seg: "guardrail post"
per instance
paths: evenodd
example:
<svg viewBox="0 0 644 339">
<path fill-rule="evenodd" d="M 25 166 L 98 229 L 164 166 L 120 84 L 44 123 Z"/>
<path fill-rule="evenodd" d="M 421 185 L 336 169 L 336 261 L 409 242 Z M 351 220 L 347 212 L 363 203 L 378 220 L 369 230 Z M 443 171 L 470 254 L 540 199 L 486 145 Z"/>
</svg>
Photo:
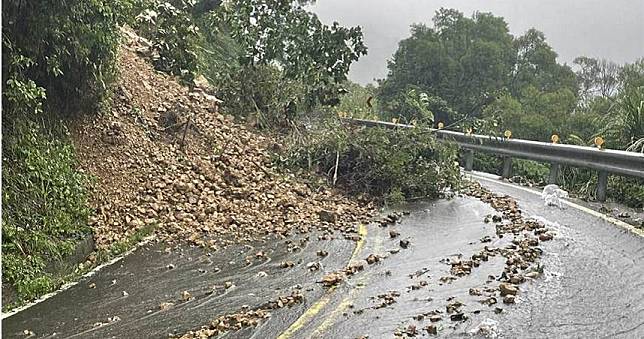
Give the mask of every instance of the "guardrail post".
<svg viewBox="0 0 644 339">
<path fill-rule="evenodd" d="M 557 179 L 559 172 L 559 164 L 555 163 L 551 163 L 550 168 L 550 170 L 547 184 L 555 184 L 557 183 Z"/>
<path fill-rule="evenodd" d="M 473 169 L 474 151 L 472 150 L 466 149 L 465 152 L 465 171 L 472 171 Z"/>
<path fill-rule="evenodd" d="M 596 196 L 598 201 L 603 202 L 607 201 L 606 200 L 607 190 L 607 186 L 608 172 L 604 171 L 599 171 L 598 174 L 598 179 Z"/>
<path fill-rule="evenodd" d="M 507 156 L 503 158 L 502 177 L 503 178 L 508 178 L 511 176 L 512 164 L 512 158 Z"/>
</svg>

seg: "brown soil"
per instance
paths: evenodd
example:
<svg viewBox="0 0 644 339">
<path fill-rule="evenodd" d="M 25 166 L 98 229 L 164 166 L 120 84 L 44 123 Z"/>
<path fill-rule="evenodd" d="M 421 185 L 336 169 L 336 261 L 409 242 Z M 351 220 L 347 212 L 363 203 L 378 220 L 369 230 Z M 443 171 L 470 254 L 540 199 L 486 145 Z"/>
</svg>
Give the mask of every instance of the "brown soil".
<svg viewBox="0 0 644 339">
<path fill-rule="evenodd" d="M 216 101 L 198 88 L 193 90 L 178 83 L 174 78 L 157 72 L 129 46 L 124 46 L 119 53 L 118 61 L 120 72 L 109 112 L 83 118 L 72 126 L 72 136 L 82 170 L 97 178 L 90 201 L 95 213 L 90 221 L 98 248 L 104 248 L 131 235 L 147 225 L 155 227 L 159 240 L 188 240 L 196 244 L 213 248 L 233 242 L 248 241 L 273 233 L 284 234 L 317 228 L 330 233 L 339 230 L 346 233 L 354 233 L 357 222 L 368 219 L 372 212 L 370 205 L 353 201 L 339 191 L 327 189 L 314 190 L 292 174 L 274 169 L 269 149 L 279 148 L 275 139 L 235 123 L 232 118 L 218 113 Z"/>
</svg>

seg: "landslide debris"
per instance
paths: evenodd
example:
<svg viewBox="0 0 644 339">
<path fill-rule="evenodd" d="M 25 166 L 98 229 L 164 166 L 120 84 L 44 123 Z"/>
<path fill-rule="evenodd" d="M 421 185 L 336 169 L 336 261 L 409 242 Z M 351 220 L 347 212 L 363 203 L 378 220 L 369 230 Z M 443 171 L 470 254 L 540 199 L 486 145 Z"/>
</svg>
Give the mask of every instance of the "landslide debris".
<svg viewBox="0 0 644 339">
<path fill-rule="evenodd" d="M 497 276 L 492 275 L 488 277 L 485 287 L 473 287 L 468 290 L 469 295 L 479 297 L 477 301 L 481 304 L 489 306 L 497 305 L 501 302 L 507 305 L 516 303 L 521 290 L 519 286 L 527 280 L 538 278 L 543 268 L 538 261 L 543 252 L 539 246 L 541 242 L 553 240 L 555 233 L 540 221 L 524 217 L 516 201 L 509 196 L 496 194 L 486 189 L 476 182 L 471 182 L 462 190 L 463 194 L 477 198 L 491 206 L 498 214 L 485 217 L 484 222 L 494 224 L 498 238 L 508 237 L 513 240 L 504 241 L 504 245 L 497 247 L 489 246 L 494 241 L 492 237 L 486 236 L 480 239 L 480 243 L 485 244 L 482 249 L 474 253 L 471 257 L 467 258 L 460 254 L 441 259 L 440 262 L 450 266 L 450 275 L 439 277 L 439 285 L 446 284 L 468 275 L 491 257 L 501 256 L 506 259 L 503 271 Z M 451 321 L 456 322 L 464 321 L 469 317 L 461 302 L 451 297 L 447 301 L 445 313 Z M 437 335 L 439 328 L 435 323 L 442 322 L 444 318 L 435 312 L 425 329 L 429 334 Z M 416 316 L 415 321 L 424 321 L 425 317 Z M 499 313 L 504 310 L 496 306 L 494 312 Z M 398 331 L 393 334 L 403 335 L 403 331 Z M 482 311 L 476 310 L 474 314 Z"/>
<path fill-rule="evenodd" d="M 282 148 L 279 142 L 270 136 L 258 133 L 234 122 L 232 117 L 222 115 L 218 109 L 218 100 L 201 87 L 189 88 L 178 83 L 174 78 L 158 72 L 137 54 L 137 39 L 131 39 L 121 49 L 118 57 L 119 77 L 116 83 L 110 111 L 84 117 L 75 123 L 71 130 L 81 169 L 97 179 L 90 203 L 95 212 L 90 221 L 98 248 L 106 248 L 116 242 L 124 240 L 145 227 L 154 228 L 158 239 L 168 241 L 187 240 L 194 244 L 214 249 L 232 243 L 255 240 L 271 234 L 284 235 L 316 228 L 326 233 L 341 232 L 349 234 L 356 233 L 355 227 L 358 222 L 368 220 L 372 214 L 371 206 L 350 200 L 340 192 L 326 188 L 314 189 L 288 172 L 281 172 L 272 166 L 271 150 Z"/>
<path fill-rule="evenodd" d="M 258 325 L 260 321 L 271 316 L 270 311 L 294 305 L 303 301 L 304 297 L 300 291 L 293 291 L 290 295 L 280 296 L 275 299 L 270 301 L 259 307 L 252 309 L 245 307 L 234 313 L 223 315 L 216 318 L 211 323 L 196 330 L 189 331 L 178 338 L 182 339 L 208 338 L 232 331 L 236 331 L 246 327 L 254 327 Z"/>
</svg>

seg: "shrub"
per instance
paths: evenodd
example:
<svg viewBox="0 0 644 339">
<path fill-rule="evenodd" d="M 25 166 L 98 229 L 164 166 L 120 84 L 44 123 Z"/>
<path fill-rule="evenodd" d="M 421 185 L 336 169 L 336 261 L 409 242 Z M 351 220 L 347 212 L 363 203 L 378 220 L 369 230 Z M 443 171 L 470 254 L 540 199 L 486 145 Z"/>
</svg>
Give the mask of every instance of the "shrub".
<svg viewBox="0 0 644 339">
<path fill-rule="evenodd" d="M 151 40 L 154 54 L 153 61 L 156 69 L 171 74 L 180 76 L 185 81 L 192 81 L 197 73 L 199 61 L 196 49 L 200 35 L 198 26 L 192 20 L 192 11 L 195 1 L 187 0 L 174 0 L 166 1 L 154 0 L 149 3 L 149 8 L 144 9 L 137 17 L 138 32 Z"/>
<path fill-rule="evenodd" d="M 521 178 L 521 180 L 532 184 L 541 185 L 545 185 L 550 169 L 549 165 L 534 161 L 527 160 L 521 159 L 513 159 L 512 164 L 512 176 L 517 176 Z"/>
<path fill-rule="evenodd" d="M 47 123 L 48 128 L 31 120 L 21 119 L 3 127 L 4 136 L 3 140 L 2 193 L 2 224 L 3 280 L 15 285 L 20 296 L 29 299 L 49 291 L 52 287 L 44 270 L 47 262 L 71 254 L 75 241 L 88 232 L 87 220 L 89 213 L 86 202 L 86 177 L 77 171 L 73 148 L 64 135 L 65 131 L 61 124 Z"/>
<path fill-rule="evenodd" d="M 460 172 L 457 161 L 457 148 L 453 145 L 440 143 L 425 128 L 385 130 L 380 128 L 360 128 L 348 127 L 336 119 L 326 121 L 320 126 L 306 135 L 303 141 L 291 144 L 288 150 L 287 161 L 295 165 L 314 168 L 328 176 L 330 181 L 339 183 L 356 193 L 367 193 L 396 200 L 424 197 L 437 197 L 446 189 L 458 189 L 460 182 Z"/>
<path fill-rule="evenodd" d="M 246 117 L 255 122 L 257 126 L 262 128 L 275 127 L 287 127 L 296 119 L 298 107 L 302 102 L 304 96 L 302 82 L 285 78 L 282 71 L 274 66 L 266 65 L 264 66 L 247 67 L 242 69 L 236 74 L 231 75 L 225 89 L 220 95 L 224 102 L 224 109 L 228 112 L 237 116 Z"/>
<path fill-rule="evenodd" d="M 108 93 L 107 89 L 115 70 L 115 58 L 120 38 L 119 25 L 126 20 L 132 8 L 130 0 L 114 1 L 92 0 L 80 1 L 45 0 L 41 1 L 11 1 L 3 1 L 2 66 L 3 70 L 2 181 L 2 253 L 3 282 L 14 284 L 21 299 L 30 299 L 47 292 L 56 287 L 52 276 L 44 272 L 48 263 L 71 253 L 75 240 L 90 231 L 86 224 L 89 212 L 86 202 L 85 176 L 77 171 L 74 152 L 60 117 L 71 117 L 85 110 L 93 110 Z"/>
<path fill-rule="evenodd" d="M 115 58 L 119 41 L 119 24 L 124 21 L 130 5 L 130 1 L 110 1 L 98 0 L 78 1 L 44 0 L 42 1 L 3 1 L 3 87 L 18 74 L 25 79 L 29 79 L 48 92 L 48 104 L 65 113 L 75 113 L 96 104 L 105 95 L 107 87 L 114 73 Z"/>
<path fill-rule="evenodd" d="M 607 195 L 616 201 L 621 202 L 633 208 L 644 208 L 644 180 L 636 178 L 615 177 L 611 177 L 609 182 Z"/>
</svg>

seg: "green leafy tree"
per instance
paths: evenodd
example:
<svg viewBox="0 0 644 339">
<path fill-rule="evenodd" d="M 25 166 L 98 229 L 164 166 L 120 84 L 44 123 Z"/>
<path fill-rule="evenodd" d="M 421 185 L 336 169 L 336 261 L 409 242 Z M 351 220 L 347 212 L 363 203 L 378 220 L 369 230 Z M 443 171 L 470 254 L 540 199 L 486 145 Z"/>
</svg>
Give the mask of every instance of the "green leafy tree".
<svg viewBox="0 0 644 339">
<path fill-rule="evenodd" d="M 310 108 L 317 104 L 338 104 L 340 95 L 339 86 L 345 81 L 350 65 L 366 52 L 360 27 L 345 28 L 336 23 L 329 26 L 322 24 L 316 15 L 304 9 L 299 3 L 288 0 L 255 0 L 245 1 L 237 0 L 226 3 L 211 15 L 211 20 L 225 23 L 222 28 L 240 47 L 239 64 L 243 67 L 251 69 L 270 66 L 279 69 L 284 79 L 293 80 L 302 83 L 305 95 L 302 99 L 305 108 Z"/>
<path fill-rule="evenodd" d="M 131 5 L 129 1 L 105 1 L 101 0 L 73 1 L 52 0 L 32 1 L 5 0 L 2 4 L 3 38 L 3 89 L 9 79 L 30 79 L 33 83 L 47 91 L 47 103 L 61 111 L 73 113 L 96 103 L 105 93 L 114 72 L 115 59 L 119 38 L 119 25 L 125 21 Z"/>
<path fill-rule="evenodd" d="M 558 64 L 556 60 L 557 54 L 547 43 L 544 33 L 532 28 L 523 35 L 515 39 L 514 44 L 517 51 L 517 56 L 515 70 L 513 73 L 511 82 L 508 87 L 513 95 L 513 96 L 521 98 L 526 96 L 525 89 L 530 86 L 536 88 L 539 92 L 548 93 L 567 90 L 575 94 L 577 93 L 577 84 L 575 74 L 569 66 Z"/>
<path fill-rule="evenodd" d="M 576 57 L 573 62 L 579 69 L 576 74 L 578 81 L 580 94 L 583 99 L 588 100 L 592 99 L 598 96 L 604 99 L 612 97 L 616 94 L 620 86 L 620 80 L 621 67 L 615 63 L 604 59 L 599 60 L 594 58 L 584 57 Z"/>
<path fill-rule="evenodd" d="M 136 22 L 139 33 L 151 39 L 154 53 L 152 60 L 156 69 L 171 74 L 177 75 L 187 82 L 192 81 L 198 71 L 199 62 L 197 52 L 197 43 L 200 37 L 198 26 L 194 22 L 192 14 L 194 4 L 193 0 L 153 0 L 148 3 L 149 8 L 145 8 L 136 18 Z"/>
<path fill-rule="evenodd" d="M 516 54 L 513 43 L 513 39 L 504 20 L 489 13 L 476 13 L 471 19 L 456 10 L 440 9 L 434 18 L 434 29 L 423 25 L 412 25 L 411 37 L 400 42 L 399 47 L 389 64 L 389 73 L 386 79 L 381 82 L 381 97 L 384 102 L 394 99 L 399 93 L 407 91 L 407 85 L 417 86 L 421 91 L 442 98 L 456 111 L 464 115 L 475 114 L 494 96 L 496 91 L 508 83 L 515 63 Z"/>
</svg>

